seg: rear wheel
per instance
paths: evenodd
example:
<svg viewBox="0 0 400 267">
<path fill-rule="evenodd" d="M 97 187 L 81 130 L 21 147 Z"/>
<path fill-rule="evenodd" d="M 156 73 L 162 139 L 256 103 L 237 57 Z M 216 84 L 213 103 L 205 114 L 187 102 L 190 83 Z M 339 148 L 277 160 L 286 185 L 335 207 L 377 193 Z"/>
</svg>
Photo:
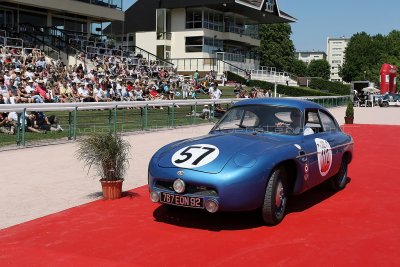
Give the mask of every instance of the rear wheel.
<svg viewBox="0 0 400 267">
<path fill-rule="evenodd" d="M 276 168 L 269 178 L 265 193 L 264 201 L 262 207 L 262 216 L 265 223 L 269 225 L 276 225 L 280 223 L 284 218 L 287 204 L 288 193 L 287 182 L 287 176 L 286 171 L 282 168 Z"/>
<path fill-rule="evenodd" d="M 389 106 L 388 102 L 382 102 L 381 106 L 384 107 L 388 107 Z"/>
<path fill-rule="evenodd" d="M 330 179 L 330 188 L 334 191 L 339 191 L 345 188 L 347 183 L 348 164 L 346 159 L 345 156 L 342 160 L 342 162 L 338 173 L 331 178 Z"/>
</svg>

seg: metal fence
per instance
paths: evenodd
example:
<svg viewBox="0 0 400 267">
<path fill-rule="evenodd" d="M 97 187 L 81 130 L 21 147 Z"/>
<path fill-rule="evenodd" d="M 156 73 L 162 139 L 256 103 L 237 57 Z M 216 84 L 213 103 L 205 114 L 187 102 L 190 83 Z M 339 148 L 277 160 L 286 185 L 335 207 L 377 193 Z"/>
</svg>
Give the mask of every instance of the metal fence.
<svg viewBox="0 0 400 267">
<path fill-rule="evenodd" d="M 171 100 L 149 101 L 112 102 L 94 103 L 56 103 L 34 104 L 0 105 L 0 112 L 16 112 L 18 116 L 17 130 L 15 135 L 0 134 L 0 147 L 14 148 L 23 146 L 40 145 L 54 143 L 59 143 L 63 141 L 73 141 L 81 136 L 96 132 L 115 131 L 126 133 L 138 131 L 149 131 L 162 128 L 175 128 L 181 126 L 215 122 L 218 118 L 215 117 L 214 109 L 216 104 L 220 104 L 223 108 L 227 109 L 234 103 L 241 100 L 235 98 L 233 99 L 225 99 L 213 100 L 209 99 L 199 100 Z M 30 111 L 39 111 L 44 112 L 48 117 L 52 115 L 58 117 L 59 123 L 63 127 L 63 132 L 47 132 L 47 134 L 33 133 L 27 131 L 26 119 Z M 340 96 L 338 97 L 300 97 L 297 99 L 305 99 L 313 101 L 327 107 L 344 106 L 349 99 L 349 96 Z M 201 115 L 204 105 L 209 105 L 210 113 L 210 118 L 201 118 L 200 113 Z"/>
</svg>

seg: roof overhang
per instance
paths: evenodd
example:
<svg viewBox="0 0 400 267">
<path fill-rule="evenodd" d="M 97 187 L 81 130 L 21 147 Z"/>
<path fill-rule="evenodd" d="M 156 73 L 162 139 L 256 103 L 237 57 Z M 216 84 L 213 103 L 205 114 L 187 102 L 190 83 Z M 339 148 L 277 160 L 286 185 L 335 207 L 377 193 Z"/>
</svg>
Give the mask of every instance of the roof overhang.
<svg viewBox="0 0 400 267">
<path fill-rule="evenodd" d="M 296 21 L 296 19 L 286 13 L 279 10 L 278 0 L 275 0 L 275 6 L 272 12 L 266 10 L 266 0 L 201 0 L 203 1 L 195 0 L 160 0 L 160 8 L 165 8 L 170 9 L 175 8 L 206 7 L 224 12 L 228 12 L 240 14 L 246 17 L 255 24 L 287 23 Z"/>
</svg>

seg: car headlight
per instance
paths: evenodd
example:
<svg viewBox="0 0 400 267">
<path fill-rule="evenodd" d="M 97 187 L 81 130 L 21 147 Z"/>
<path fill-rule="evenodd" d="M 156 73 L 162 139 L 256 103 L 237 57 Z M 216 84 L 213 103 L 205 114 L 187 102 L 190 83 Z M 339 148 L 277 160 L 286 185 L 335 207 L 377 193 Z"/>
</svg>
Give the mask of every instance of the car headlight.
<svg viewBox="0 0 400 267">
<path fill-rule="evenodd" d="M 180 179 L 176 179 L 173 184 L 173 189 L 174 187 L 175 192 L 179 193 L 183 193 L 185 190 L 185 185 L 184 181 Z"/>
<path fill-rule="evenodd" d="M 250 168 L 255 165 L 255 164 L 257 160 L 253 157 L 249 155 L 241 153 L 238 153 L 234 158 L 234 160 L 235 164 L 241 167 Z"/>
<path fill-rule="evenodd" d="M 219 205 L 217 200 L 213 199 L 210 199 L 205 202 L 205 208 L 208 212 L 213 213 L 217 212 L 219 208 Z"/>
<path fill-rule="evenodd" d="M 159 202 L 160 198 L 159 193 L 155 192 L 156 191 L 151 191 L 150 193 L 150 197 L 151 201 L 155 203 Z"/>
</svg>

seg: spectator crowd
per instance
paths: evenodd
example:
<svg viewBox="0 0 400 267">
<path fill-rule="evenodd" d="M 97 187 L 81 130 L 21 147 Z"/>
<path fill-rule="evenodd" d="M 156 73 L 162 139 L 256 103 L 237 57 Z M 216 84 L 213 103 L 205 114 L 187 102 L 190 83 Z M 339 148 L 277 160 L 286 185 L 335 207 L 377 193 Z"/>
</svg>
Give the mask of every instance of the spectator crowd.
<svg viewBox="0 0 400 267">
<path fill-rule="evenodd" d="M 65 66 L 62 61 L 49 58 L 41 51 L 37 49 L 32 49 L 28 52 L 20 48 L 2 47 L 0 52 L 0 104 L 37 103 L 95 102 L 112 101 L 136 101 L 168 99 L 172 101 L 176 97 L 183 99 L 196 99 L 199 94 L 206 94 L 212 99 L 221 99 L 222 93 L 216 81 L 216 73 L 212 70 L 201 79 L 198 70 L 189 78 L 177 74 L 175 69 L 171 67 L 161 67 L 154 61 L 144 60 L 140 55 L 123 60 L 119 57 L 111 54 L 98 56 L 93 53 L 88 61 L 83 53 L 80 57 L 82 64 Z M 25 115 L 27 128 L 31 132 L 59 131 L 63 129 L 57 123 L 53 123 L 48 118 L 43 119 L 44 114 L 31 113 Z M 15 133 L 15 127 L 18 116 L 12 112 L 10 114 L 2 113 L 0 119 L 0 132 L 11 134 Z M 258 97 L 265 96 L 267 93 L 255 88 L 249 92 L 243 89 L 242 85 L 236 84 L 235 89 L 236 98 Z M 225 73 L 221 78 L 223 84 L 227 83 Z"/>
</svg>

